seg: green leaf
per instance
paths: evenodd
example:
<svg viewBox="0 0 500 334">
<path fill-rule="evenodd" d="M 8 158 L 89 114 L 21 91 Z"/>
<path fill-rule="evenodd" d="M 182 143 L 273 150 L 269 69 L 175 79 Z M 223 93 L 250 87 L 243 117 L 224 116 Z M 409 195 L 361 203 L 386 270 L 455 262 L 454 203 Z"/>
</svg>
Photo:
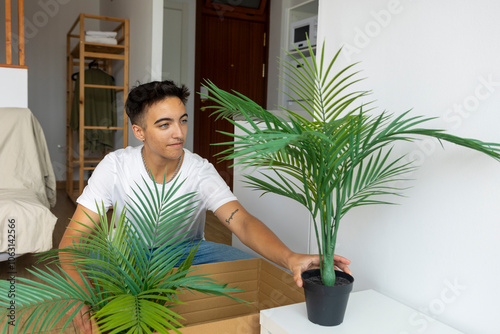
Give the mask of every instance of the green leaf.
<svg viewBox="0 0 500 334">
<path fill-rule="evenodd" d="M 135 195 L 120 213 L 114 211 L 110 222 L 103 206 L 98 210 L 99 221 L 91 221 L 90 232 L 84 232 L 78 243 L 65 249 L 49 251 L 40 255 L 40 259 L 52 263 L 59 262 L 76 267 L 75 271 L 84 283 L 83 287 L 78 286 L 71 276 L 57 266 L 57 271 L 39 262 L 39 267 L 28 271 L 37 279 L 32 281 L 18 276 L 16 284 L 16 303 L 18 320 L 24 314 L 30 315 L 16 323 L 15 331 L 25 332 L 30 331 L 45 332 L 54 328 L 72 308 L 77 307 L 63 325 L 64 329 L 84 305 L 88 305 L 91 313 L 103 331 L 118 333 L 125 331 L 144 333 L 158 332 L 165 333 L 169 330 L 178 331 L 180 317 L 170 306 L 180 302 L 176 295 L 182 291 L 196 291 L 241 300 L 229 294 L 242 290 L 229 287 L 203 275 L 190 274 L 193 270 L 191 266 L 198 247 L 186 237 L 185 227 L 190 225 L 196 201 L 193 193 L 178 196 L 177 192 L 184 182 L 176 179 L 171 184 L 149 187 L 146 181 L 134 189 Z M 0 281 L 0 295 L 6 295 L 11 283 L 7 281 Z M 0 298 L 0 316 L 10 303 Z M 186 260 L 180 261 L 187 248 L 189 252 Z M 8 324 L 3 327 L 6 332 Z"/>
<path fill-rule="evenodd" d="M 500 144 L 458 137 L 447 133 L 443 130 L 423 127 L 434 118 L 410 115 L 410 109 L 397 116 L 384 112 L 378 115 L 371 115 L 373 101 L 365 101 L 370 92 L 355 88 L 363 78 L 358 78 L 359 72 L 354 64 L 339 68 L 340 49 L 331 60 L 325 58 L 323 45 L 321 54 L 318 58 L 310 44 L 306 51 L 296 50 L 281 61 L 281 79 L 290 93 L 288 97 L 304 110 L 309 117 L 302 116 L 284 107 L 280 108 L 287 116 L 277 117 L 241 94 L 226 92 L 210 82 L 206 86 L 209 92 L 207 97 L 215 103 L 213 115 L 224 118 L 240 130 L 244 134 L 223 133 L 233 140 L 217 144 L 228 146 L 221 154 L 221 159 L 234 160 L 234 165 L 242 166 L 250 188 L 264 193 L 272 193 L 288 197 L 305 206 L 315 218 L 315 232 L 320 254 L 327 261 L 334 251 L 340 221 L 352 208 L 369 205 L 394 204 L 392 199 L 402 196 L 407 187 L 402 185 L 415 168 L 411 161 L 404 162 L 405 154 L 396 155 L 392 149 L 398 141 L 412 142 L 426 136 L 466 147 L 500 160 Z M 273 172 L 272 176 L 262 175 L 258 177 L 251 174 L 249 167 L 260 167 Z M 248 127 L 233 120 L 234 115 L 248 121 Z M 325 273 L 330 270 L 322 265 L 322 273 L 334 280 L 334 273 Z"/>
</svg>

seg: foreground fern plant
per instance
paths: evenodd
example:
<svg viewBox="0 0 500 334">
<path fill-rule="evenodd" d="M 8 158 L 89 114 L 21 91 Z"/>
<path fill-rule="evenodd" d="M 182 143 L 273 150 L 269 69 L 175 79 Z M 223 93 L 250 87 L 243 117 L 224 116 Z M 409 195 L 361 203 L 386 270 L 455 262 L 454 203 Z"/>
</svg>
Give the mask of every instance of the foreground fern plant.
<svg viewBox="0 0 500 334">
<path fill-rule="evenodd" d="M 61 333 L 84 305 L 88 305 L 92 316 L 103 333 L 165 333 L 169 330 L 179 331 L 181 317 L 171 307 L 180 302 L 176 295 L 186 290 L 226 296 L 239 300 L 228 294 L 241 290 L 229 288 L 204 275 L 186 275 L 194 270 L 190 268 L 198 246 L 190 244 L 183 233 L 178 233 L 184 226 L 189 224 L 194 205 L 193 194 L 176 197 L 175 195 L 182 183 L 175 180 L 170 187 L 155 185 L 152 190 L 144 180 L 145 187 L 137 187 L 136 196 L 126 208 L 138 224 L 134 225 L 126 218 L 125 208 L 117 218 L 114 214 L 109 222 L 104 207 L 99 213 L 100 223 L 94 222 L 91 232 L 84 235 L 79 244 L 67 249 L 50 251 L 42 255 L 41 260 L 52 262 L 62 261 L 73 266 L 87 286 L 80 288 L 66 272 L 49 268 L 28 270 L 32 274 L 37 277 L 37 281 L 18 277 L 15 286 L 15 295 L 6 300 L 10 285 L 9 281 L 0 281 L 0 319 L 6 320 L 3 330 L 5 334 L 9 326 L 14 324 L 14 333 L 36 332 L 41 333 L 47 332 L 63 319 L 64 315 L 74 308 L 73 312 L 62 326 Z M 15 319 L 9 318 L 9 306 L 15 304 Z M 189 253 L 185 260 L 181 261 L 187 247 Z M 140 200 L 148 195 L 152 202 Z"/>
<path fill-rule="evenodd" d="M 224 133 L 235 140 L 221 144 L 231 146 L 221 153 L 224 159 L 235 161 L 234 165 L 259 166 L 275 173 L 258 178 L 250 175 L 246 175 L 248 185 L 255 190 L 286 196 L 304 205 L 315 219 L 315 234 L 321 258 L 321 276 L 324 285 L 333 286 L 336 278 L 333 263 L 337 234 L 340 222 L 347 212 L 358 206 L 381 204 L 391 204 L 386 195 L 400 196 L 405 189 L 397 181 L 407 180 L 410 172 L 416 168 L 411 161 L 406 163 L 404 155 L 393 155 L 392 148 L 397 141 L 411 142 L 422 136 L 432 137 L 466 147 L 483 153 L 500 161 L 500 144 L 462 138 L 448 134 L 442 130 L 420 127 L 432 119 L 419 116 L 411 116 L 409 110 L 398 117 L 384 112 L 379 115 L 369 115 L 363 109 L 362 98 L 370 92 L 364 91 L 354 91 L 353 85 L 359 81 L 351 65 L 333 72 L 340 51 L 329 61 L 324 58 L 324 52 L 317 59 L 309 44 L 310 61 L 304 52 L 297 51 L 296 55 L 288 54 L 292 61 L 281 61 L 288 74 L 283 77 L 284 83 L 293 93 L 288 96 L 304 109 L 310 117 L 304 117 L 282 106 L 286 117 L 280 117 L 266 110 L 241 94 L 223 91 L 209 81 L 206 85 L 209 92 L 205 97 L 217 103 L 214 113 L 230 122 L 245 134 Z M 243 126 L 234 119 L 235 115 L 248 121 L 248 126 Z"/>
</svg>

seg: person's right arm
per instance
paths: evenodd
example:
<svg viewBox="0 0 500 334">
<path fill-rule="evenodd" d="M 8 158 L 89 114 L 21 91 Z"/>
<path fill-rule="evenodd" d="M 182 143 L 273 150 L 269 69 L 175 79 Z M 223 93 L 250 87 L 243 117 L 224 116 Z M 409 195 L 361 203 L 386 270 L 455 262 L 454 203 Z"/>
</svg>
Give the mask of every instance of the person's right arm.
<svg viewBox="0 0 500 334">
<path fill-rule="evenodd" d="M 73 246 L 73 243 L 77 245 L 80 241 L 79 237 L 84 236 L 84 232 L 90 232 L 90 227 L 94 225 L 92 221 L 99 222 L 99 215 L 79 204 L 78 204 L 74 214 L 70 222 L 67 227 L 59 245 L 59 249 L 62 249 Z M 73 320 L 82 333 L 88 334 L 92 333 L 92 324 L 89 318 L 88 311 L 88 307 L 84 306 L 80 312 Z M 81 288 L 85 289 L 85 285 L 77 271 L 76 271 L 74 266 L 66 264 L 62 260 L 61 267 Z M 60 255 L 60 259 L 64 260 L 64 255 Z M 72 310 L 67 313 L 71 314 Z"/>
</svg>

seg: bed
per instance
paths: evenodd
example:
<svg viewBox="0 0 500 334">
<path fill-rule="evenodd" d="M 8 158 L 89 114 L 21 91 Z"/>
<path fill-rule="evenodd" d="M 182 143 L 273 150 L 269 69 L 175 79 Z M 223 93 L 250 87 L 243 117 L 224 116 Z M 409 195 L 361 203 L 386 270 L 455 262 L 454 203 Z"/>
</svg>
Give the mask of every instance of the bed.
<svg viewBox="0 0 500 334">
<path fill-rule="evenodd" d="M 43 131 L 38 121 L 29 109 L 23 108 L 0 108 L 0 262 L 28 253 L 36 253 L 52 249 L 52 235 L 57 219 L 50 210 L 56 203 L 56 180 Z"/>
</svg>

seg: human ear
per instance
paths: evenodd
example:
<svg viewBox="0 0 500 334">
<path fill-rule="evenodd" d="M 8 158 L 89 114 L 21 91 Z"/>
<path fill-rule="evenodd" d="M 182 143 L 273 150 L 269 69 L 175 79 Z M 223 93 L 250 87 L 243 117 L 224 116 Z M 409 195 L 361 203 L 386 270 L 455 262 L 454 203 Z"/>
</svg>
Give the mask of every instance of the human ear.
<svg viewBox="0 0 500 334">
<path fill-rule="evenodd" d="M 133 132 L 136 138 L 141 141 L 143 142 L 145 141 L 145 137 L 144 130 L 139 125 L 135 124 L 133 124 L 132 127 Z"/>
</svg>

